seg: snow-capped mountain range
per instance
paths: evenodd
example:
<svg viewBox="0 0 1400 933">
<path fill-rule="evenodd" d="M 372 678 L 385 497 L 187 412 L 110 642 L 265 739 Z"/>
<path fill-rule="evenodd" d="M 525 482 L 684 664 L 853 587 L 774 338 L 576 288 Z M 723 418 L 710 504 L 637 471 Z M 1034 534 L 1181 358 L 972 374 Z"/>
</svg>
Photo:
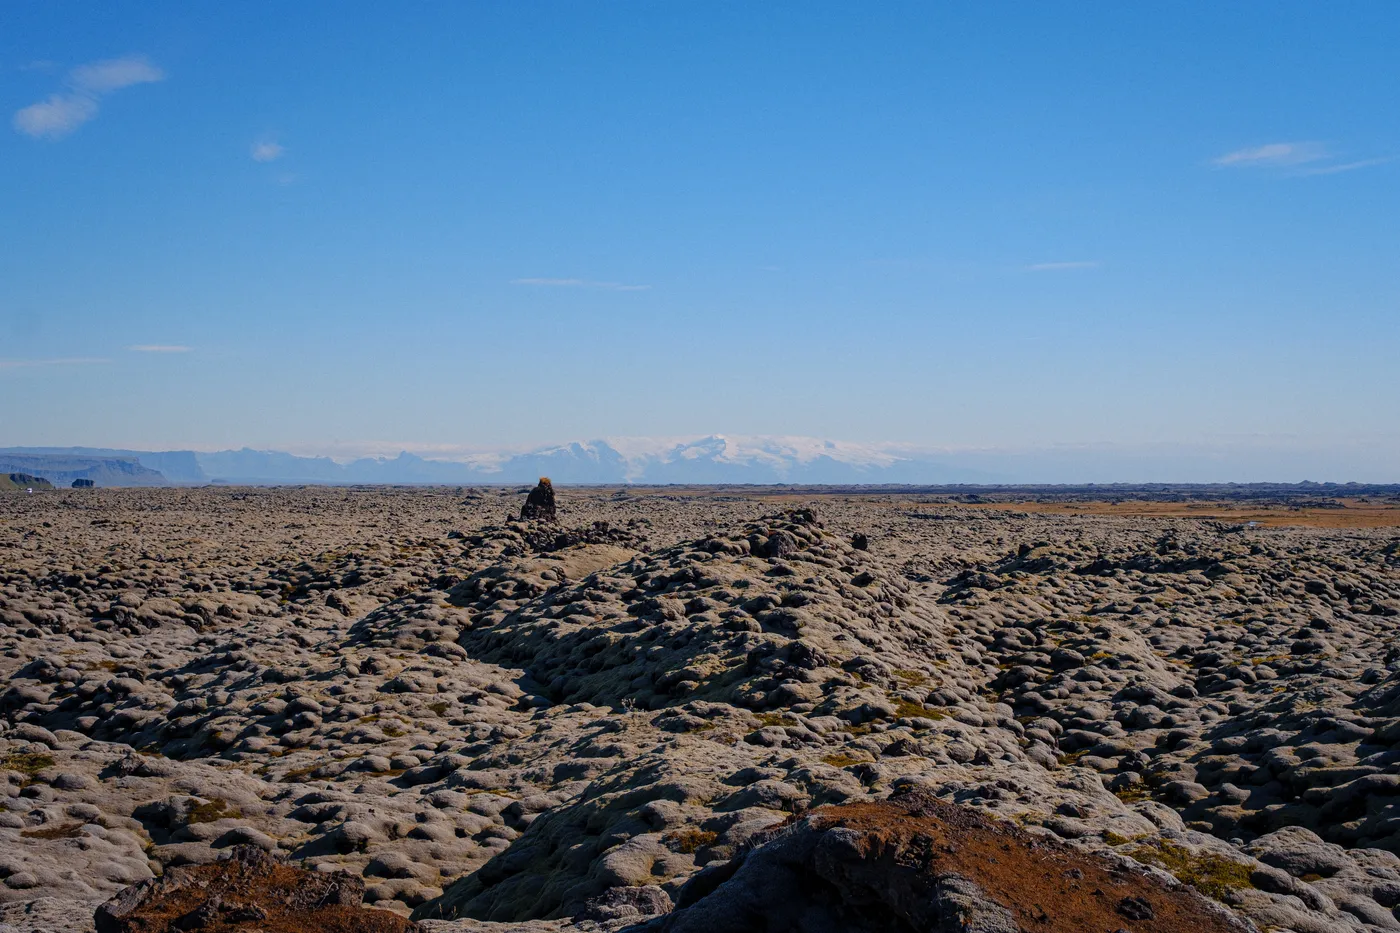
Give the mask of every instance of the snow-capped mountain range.
<svg viewBox="0 0 1400 933">
<path fill-rule="evenodd" d="M 451 482 L 530 482 L 547 475 L 557 482 L 657 484 L 686 483 L 855 483 L 974 482 L 988 478 L 977 471 L 941 466 L 926 456 L 891 445 L 866 445 L 800 437 L 712 435 L 700 437 L 658 438 L 612 438 L 573 442 L 523 451 L 480 452 L 451 459 L 429 459 L 406 451 L 393 458 L 360 458 L 346 462 L 248 450 L 194 454 L 206 478 L 233 481 L 420 483 Z"/>
<path fill-rule="evenodd" d="M 1288 482 L 1313 481 L 1394 483 L 1396 457 L 1377 455 L 1387 451 L 1400 455 L 1400 443 L 1385 439 L 1315 450 L 1280 439 L 1228 439 L 1190 443 L 1112 444 L 1065 444 L 1018 448 L 929 448 L 900 443 L 857 443 L 799 436 L 716 434 L 674 437 L 610 437 L 520 450 L 420 447 L 415 454 L 396 445 L 375 444 L 359 450 L 399 451 L 396 455 L 343 458 L 298 455 L 275 450 L 151 451 L 69 447 L 0 447 L 0 472 L 24 472 L 67 486 L 75 479 L 90 478 L 98 485 L 295 484 L 530 484 L 543 475 L 564 484 L 909 484 Z"/>
<path fill-rule="evenodd" d="M 995 481 L 996 477 L 982 471 L 945 464 L 934 456 L 895 444 L 861 444 L 805 437 L 717 435 L 657 438 L 612 438 L 573 442 L 523 451 L 479 451 L 451 458 L 427 457 L 405 451 L 394 457 L 363 457 L 347 461 L 248 448 L 212 452 L 176 451 L 157 452 L 90 448 L 8 448 L 0 453 L 22 458 L 37 473 L 46 458 L 63 457 L 71 472 L 75 457 L 125 458 L 160 473 L 166 482 L 181 484 L 214 482 L 301 483 L 527 483 L 546 475 L 561 483 L 713 484 L 932 483 Z"/>
</svg>

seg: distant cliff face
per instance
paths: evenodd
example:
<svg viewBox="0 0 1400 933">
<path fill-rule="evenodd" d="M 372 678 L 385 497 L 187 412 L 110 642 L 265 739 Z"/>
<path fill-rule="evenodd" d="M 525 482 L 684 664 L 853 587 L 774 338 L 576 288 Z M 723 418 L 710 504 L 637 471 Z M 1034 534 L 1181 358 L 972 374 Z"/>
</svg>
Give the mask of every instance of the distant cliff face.
<svg viewBox="0 0 1400 933">
<path fill-rule="evenodd" d="M 162 473 L 148 468 L 134 459 L 107 458 L 57 454 L 0 454 L 0 473 L 24 473 L 43 478 L 54 486 L 71 486 L 74 480 L 91 479 L 97 486 L 155 486 L 166 485 L 168 481 Z"/>
<path fill-rule="evenodd" d="M 14 456 L 57 458 L 56 462 L 76 459 L 98 461 L 119 460 L 134 461 L 143 467 L 161 474 L 167 482 L 179 484 L 206 484 L 210 478 L 202 471 L 195 451 L 168 451 L 156 452 L 109 448 L 71 447 L 10 447 L 0 449 L 0 458 Z"/>
<path fill-rule="evenodd" d="M 13 491 L 29 489 L 53 489 L 53 485 L 48 480 L 25 473 L 12 472 L 7 474 L 0 474 L 0 491 Z"/>
</svg>

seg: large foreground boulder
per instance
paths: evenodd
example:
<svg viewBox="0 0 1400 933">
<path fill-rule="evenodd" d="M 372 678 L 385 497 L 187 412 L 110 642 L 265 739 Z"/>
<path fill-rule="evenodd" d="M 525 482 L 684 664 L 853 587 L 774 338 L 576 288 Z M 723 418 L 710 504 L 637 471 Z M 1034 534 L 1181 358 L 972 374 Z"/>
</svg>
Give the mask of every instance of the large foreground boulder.
<svg viewBox="0 0 1400 933">
<path fill-rule="evenodd" d="M 941 933 L 1094 933 L 1129 930 L 1133 933 L 1235 933 L 1253 928 L 1195 891 L 1127 861 L 1111 861 L 1028 832 L 975 810 L 916 793 L 886 801 L 822 808 L 767 834 L 762 842 L 724 865 L 699 872 L 680 892 L 678 909 L 637 928 L 652 933 L 748 933 L 752 931 L 875 933 L 934 931 Z"/>
<path fill-rule="evenodd" d="M 163 877 L 128 887 L 98 909 L 94 918 L 97 933 L 176 933 L 201 930 L 226 933 L 418 933 L 418 925 L 393 913 L 360 907 L 365 885 L 362 879 L 342 871 L 326 873 L 304 870 L 281 864 L 256 846 L 237 846 L 228 859 L 212 864 L 171 869 Z"/>
</svg>

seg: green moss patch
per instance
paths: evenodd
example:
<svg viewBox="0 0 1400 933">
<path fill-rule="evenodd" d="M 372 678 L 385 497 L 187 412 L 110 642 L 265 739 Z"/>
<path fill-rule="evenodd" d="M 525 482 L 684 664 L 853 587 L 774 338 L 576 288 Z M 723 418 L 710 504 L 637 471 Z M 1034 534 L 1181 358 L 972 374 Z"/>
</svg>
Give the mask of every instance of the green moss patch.
<svg viewBox="0 0 1400 933">
<path fill-rule="evenodd" d="M 1229 890 L 1255 887 L 1250 880 L 1252 870 L 1250 866 L 1208 853 L 1197 855 L 1185 848 L 1166 841 L 1160 841 L 1154 844 L 1140 846 L 1129 853 L 1138 861 L 1165 869 L 1179 880 L 1208 896 L 1220 900 Z"/>
</svg>

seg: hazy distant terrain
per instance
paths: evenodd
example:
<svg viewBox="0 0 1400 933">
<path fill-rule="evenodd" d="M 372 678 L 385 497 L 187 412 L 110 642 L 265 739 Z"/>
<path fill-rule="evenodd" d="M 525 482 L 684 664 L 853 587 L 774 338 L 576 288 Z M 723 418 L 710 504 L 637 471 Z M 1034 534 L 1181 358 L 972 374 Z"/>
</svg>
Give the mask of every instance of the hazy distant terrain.
<svg viewBox="0 0 1400 933">
<path fill-rule="evenodd" d="M 1251 479 L 1283 483 L 1307 480 L 1345 482 L 1358 478 L 1332 462 L 1287 456 L 1231 455 L 1175 447 L 1162 453 L 1144 449 L 1069 447 L 1022 451 L 928 451 L 897 444 L 861 444 L 807 437 L 714 435 L 696 438 L 616 438 L 574 442 L 522 451 L 484 451 L 454 456 L 401 453 L 392 457 L 362 457 L 346 461 L 270 450 L 144 451 L 127 449 L 0 447 L 0 469 L 27 471 L 67 486 L 74 478 L 88 478 L 103 486 L 235 484 L 476 484 L 533 482 L 541 476 L 572 484 L 838 484 L 903 485 L 1161 482 L 1196 483 Z"/>
</svg>

